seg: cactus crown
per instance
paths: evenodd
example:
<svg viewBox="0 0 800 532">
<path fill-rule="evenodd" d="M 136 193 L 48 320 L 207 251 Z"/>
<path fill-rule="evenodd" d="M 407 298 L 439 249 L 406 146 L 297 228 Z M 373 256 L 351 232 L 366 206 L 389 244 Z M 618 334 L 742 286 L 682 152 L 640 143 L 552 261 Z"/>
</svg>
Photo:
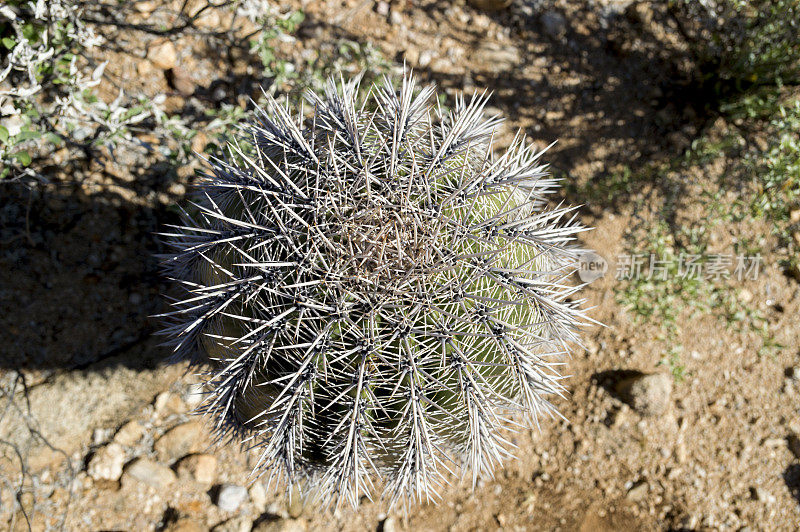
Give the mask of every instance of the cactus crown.
<svg viewBox="0 0 800 532">
<path fill-rule="evenodd" d="M 405 75 L 398 89 L 388 79 L 359 98 L 359 80 L 328 85 L 324 95 L 307 94 L 314 115 L 291 117 L 289 110 L 270 99 L 242 141 L 230 145 L 230 161 L 214 160 L 200 184 L 193 214 L 166 236 L 175 251 L 165 259 L 166 269 L 184 293 L 173 304 L 165 331 L 177 356 L 210 365 L 203 411 L 213 417 L 218 437 L 245 440 L 260 450 L 259 470 L 290 485 L 310 482 L 327 504 L 348 501 L 354 504 L 380 480 L 390 501 L 433 499 L 452 465 L 465 463 L 475 481 L 511 453 L 502 429 L 522 417 L 530 421 L 553 410 L 546 397 L 563 392 L 557 367 L 586 319 L 569 282 L 579 250 L 570 244 L 579 230 L 572 208 L 547 209 L 545 198 L 558 185 L 520 134 L 501 157 L 492 156 L 492 133 L 500 119 L 482 115 L 487 96 L 459 97 L 450 112 L 433 105 L 434 89 L 416 87 L 412 75 Z"/>
</svg>

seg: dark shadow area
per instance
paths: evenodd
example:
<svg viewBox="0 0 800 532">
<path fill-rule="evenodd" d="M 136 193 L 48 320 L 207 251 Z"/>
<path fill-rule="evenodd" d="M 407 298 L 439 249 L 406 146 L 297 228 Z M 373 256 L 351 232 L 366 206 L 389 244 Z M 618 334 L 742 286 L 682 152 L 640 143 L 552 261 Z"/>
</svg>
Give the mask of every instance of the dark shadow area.
<svg viewBox="0 0 800 532">
<path fill-rule="evenodd" d="M 609 395 L 618 400 L 624 402 L 625 398 L 619 393 L 619 383 L 629 378 L 643 376 L 642 372 L 634 370 L 606 370 L 592 375 L 591 380 L 595 385 L 604 389 Z"/>
<path fill-rule="evenodd" d="M 162 309 L 162 282 L 155 253 L 160 251 L 155 232 L 177 217 L 152 199 L 167 188 L 171 175 L 167 168 L 157 165 L 133 170 L 129 180 L 103 172 L 103 182 L 111 184 L 99 190 L 84 188 L 78 176 L 90 171 L 84 160 L 66 164 L 65 172 L 77 179 L 67 185 L 55 176 L 51 183 L 7 183 L 0 185 L 0 304 L 4 310 L 1 367 L 14 370 L 99 369 L 106 363 L 119 364 L 133 368 L 153 368 L 165 357 L 151 336 L 159 324 L 150 317 Z"/>
<path fill-rule="evenodd" d="M 425 71 L 443 88 L 461 89 L 467 76 L 479 87 L 487 87 L 494 91 L 491 104 L 501 109 L 506 117 L 531 119 L 536 126 L 525 131 L 528 136 L 543 141 L 561 139 L 549 152 L 549 160 L 555 175 L 568 176 L 573 186 L 567 192 L 569 200 L 584 203 L 593 211 L 616 210 L 643 188 L 639 182 L 622 189 L 612 183 L 618 166 L 624 166 L 634 173 L 656 160 L 665 160 L 681 154 L 695 136 L 716 114 L 716 105 L 694 86 L 691 58 L 675 37 L 666 10 L 649 6 L 647 11 L 585 5 L 576 13 L 567 13 L 556 7 L 528 7 L 524 12 L 515 4 L 510 9 L 486 13 L 508 29 L 514 43 L 526 43 L 518 48 L 519 60 L 505 68 L 501 61 L 490 70 L 466 72 L 462 77 L 439 72 L 433 67 Z M 465 46 L 481 49 L 486 34 L 476 27 Z M 448 16 L 444 8 L 431 7 L 427 11 L 433 20 L 445 24 Z M 580 167 L 597 162 L 591 172 L 580 171 Z M 538 70 L 530 65 L 543 65 Z"/>
<path fill-rule="evenodd" d="M 783 476 L 784 481 L 792 496 L 799 505 L 800 503 L 800 464 L 792 464 L 784 471 Z"/>
</svg>

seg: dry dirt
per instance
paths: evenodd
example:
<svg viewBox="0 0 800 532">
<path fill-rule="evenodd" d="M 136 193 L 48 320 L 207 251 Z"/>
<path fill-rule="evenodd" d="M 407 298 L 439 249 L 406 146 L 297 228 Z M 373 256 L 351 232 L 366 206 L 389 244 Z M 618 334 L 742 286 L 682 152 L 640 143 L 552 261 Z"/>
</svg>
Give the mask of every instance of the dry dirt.
<svg viewBox="0 0 800 532">
<path fill-rule="evenodd" d="M 364 500 L 358 512 L 346 508 L 329 516 L 254 489 L 237 510 L 227 511 L 216 504 L 222 485 L 246 486 L 254 455 L 228 445 L 214 448 L 204 427 L 192 433 L 191 448 L 176 444 L 181 456 L 163 456 L 155 443 L 168 429 L 189 421 L 197 379 L 182 366 L 164 366 L 151 315 L 160 311 L 163 285 L 152 254 L 160 250 L 152 233 L 175 218 L 168 206 L 182 197 L 192 171 L 172 171 L 145 149 L 119 154 L 116 162 L 99 160 L 54 164 L 50 186 L 4 186 L 0 198 L 0 288 L 2 373 L 6 389 L 17 393 L 3 398 L 0 422 L 0 528 L 47 530 L 205 530 L 227 521 L 233 531 L 278 515 L 274 530 L 528 530 L 796 530 L 800 524 L 800 463 L 788 435 L 800 432 L 800 386 L 786 372 L 798 366 L 800 288 L 766 255 L 760 278 L 730 288 L 747 291 L 747 305 L 761 309 L 782 347 L 769 356 L 759 356 L 760 336 L 727 326 L 716 315 L 682 313 L 679 336 L 687 376 L 674 383 L 667 410 L 657 416 L 638 415 L 614 391 L 614 383 L 632 371 L 665 371 L 658 363 L 666 356 L 660 322 L 639 322 L 615 300 L 614 258 L 626 251 L 626 233 L 634 226 L 653 222 L 667 197 L 657 182 L 642 184 L 621 198 L 568 197 L 585 204 L 581 219 L 593 228 L 584 241 L 610 261 L 610 273 L 585 289 L 593 317 L 607 326 L 586 330 L 586 350 L 577 349 L 568 365 L 570 396 L 555 401 L 565 420 L 542 420 L 541 430 L 514 434 L 518 458 L 474 489 L 457 478 L 442 490 L 441 501 L 386 516 L 380 504 Z M 559 141 L 548 154 L 554 171 L 580 188 L 608 178 L 624 164 L 634 169 L 679 154 L 698 133 L 713 127 L 706 116 L 671 92 L 686 75 L 687 60 L 658 3 L 618 1 L 517 2 L 500 12 L 484 12 L 462 2 L 390 1 L 388 15 L 371 0 L 304 2 L 306 19 L 287 52 L 297 56 L 335 36 L 374 43 L 394 63 L 405 62 L 449 94 L 486 87 L 494 92 L 491 104 L 509 118 L 498 136 L 502 146 L 519 127 L 540 147 Z M 93 459 L 111 441 L 121 442 L 125 464 L 142 455 L 172 468 L 183 454 L 209 452 L 219 460 L 213 480 L 201 483 L 185 476 L 152 487 L 123 472 L 121 480 L 92 478 L 88 471 Z M 107 52 L 109 74 L 120 86 L 152 96 L 165 93 L 176 113 L 192 103 L 169 85 L 163 71 L 125 46 L 156 38 L 122 28 Z M 175 37 L 178 64 L 188 73 L 200 103 L 215 79 L 234 94 L 248 71 L 231 57 L 216 57 L 200 35 Z M 675 224 L 696 225 L 706 218 L 697 188 L 718 178 L 721 169 L 712 163 L 692 169 L 676 210 Z M 760 238 L 765 226 L 714 229 L 716 251 L 725 252 L 737 234 Z M 128 438 L 117 432 L 132 420 L 142 425 Z M 543 13 L 563 15 L 563 24 L 544 24 Z"/>
</svg>

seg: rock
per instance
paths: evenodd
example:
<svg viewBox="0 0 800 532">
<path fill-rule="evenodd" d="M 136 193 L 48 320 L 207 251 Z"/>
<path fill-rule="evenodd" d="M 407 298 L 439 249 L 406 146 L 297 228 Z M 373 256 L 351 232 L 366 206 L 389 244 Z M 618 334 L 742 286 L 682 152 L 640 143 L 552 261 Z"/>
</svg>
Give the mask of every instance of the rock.
<svg viewBox="0 0 800 532">
<path fill-rule="evenodd" d="M 143 1 L 138 1 L 133 3 L 136 10 L 144 15 L 149 15 L 155 10 L 156 6 L 156 2 L 152 0 L 147 0 Z"/>
<path fill-rule="evenodd" d="M 488 69 L 495 73 L 513 69 L 517 65 L 521 62 L 522 55 L 520 51 L 517 47 L 510 45 L 503 45 L 487 42 L 480 45 L 473 55 L 473 60 L 476 62 L 485 63 Z"/>
<path fill-rule="evenodd" d="M 800 223 L 800 209 L 795 209 L 791 211 L 790 212 L 790 222 L 793 223 Z"/>
<path fill-rule="evenodd" d="M 164 462 L 172 462 L 185 455 L 198 451 L 200 447 L 200 441 L 202 434 L 202 426 L 200 422 L 196 421 L 191 421 L 174 427 L 163 434 L 153 445 L 159 459 Z"/>
<path fill-rule="evenodd" d="M 216 505 L 222 510 L 228 512 L 236 511 L 248 498 L 248 492 L 245 487 L 241 486 L 227 484 L 221 486 L 219 489 L 216 500 Z"/>
<path fill-rule="evenodd" d="M 768 492 L 762 487 L 750 487 L 751 496 L 753 499 L 763 503 L 773 503 L 776 501 L 776 497 Z"/>
<path fill-rule="evenodd" d="M 258 512 L 263 512 L 266 510 L 267 500 L 267 493 L 263 483 L 257 481 L 248 490 L 249 497 Z"/>
<path fill-rule="evenodd" d="M 140 77 L 145 77 L 150 74 L 154 71 L 154 66 L 151 62 L 147 61 L 140 61 L 137 63 L 136 70 Z"/>
<path fill-rule="evenodd" d="M 643 481 L 638 481 L 629 489 L 626 495 L 627 498 L 632 501 L 639 501 L 644 500 L 648 493 L 649 487 L 647 483 Z"/>
<path fill-rule="evenodd" d="M 91 459 L 87 468 L 87 473 L 95 480 L 105 480 L 116 481 L 121 477 L 126 457 L 123 447 L 117 443 L 111 443 L 97 450 Z"/>
<path fill-rule="evenodd" d="M 144 433 L 144 428 L 142 424 L 135 420 L 131 420 L 123 425 L 116 433 L 114 436 L 113 441 L 124 446 L 131 446 L 138 442 Z"/>
<path fill-rule="evenodd" d="M 793 433 L 787 437 L 787 443 L 789 449 L 796 458 L 800 459 L 800 435 Z"/>
<path fill-rule="evenodd" d="M 190 406 L 195 407 L 199 405 L 207 396 L 203 394 L 204 388 L 202 384 L 193 384 L 189 396 L 189 402 Z M 191 140 L 191 149 L 198 154 L 202 154 L 206 147 L 209 140 L 206 134 L 202 132 L 198 132 Z"/>
<path fill-rule="evenodd" d="M 171 41 L 165 40 L 153 45 L 149 47 L 147 54 L 147 58 L 152 62 L 154 66 L 163 70 L 167 70 L 173 68 L 177 62 L 177 51 L 174 45 Z"/>
<path fill-rule="evenodd" d="M 248 517 L 241 516 L 226 521 L 215 526 L 210 530 L 213 532 L 250 532 L 252 529 L 252 522 Z"/>
<path fill-rule="evenodd" d="M 468 0 L 468 4 L 473 7 L 477 9 L 488 11 L 497 11 L 505 9 L 509 7 L 513 2 L 513 0 Z"/>
<path fill-rule="evenodd" d="M 672 379 L 670 375 L 663 373 L 643 374 L 627 378 L 619 382 L 616 386 L 616 390 L 621 396 L 623 400 L 639 413 L 643 415 L 652 416 L 663 414 L 669 406 L 672 387 Z"/>
<path fill-rule="evenodd" d="M 176 480 L 176 475 L 170 468 L 147 458 L 141 457 L 131 462 L 125 469 L 123 481 L 127 478 L 131 478 L 137 481 L 148 485 L 157 489 L 164 489 Z"/>
<path fill-rule="evenodd" d="M 786 378 L 790 380 L 800 382 L 800 366 L 794 366 L 786 369 L 785 374 Z"/>
<path fill-rule="evenodd" d="M 387 516 L 382 522 L 380 528 L 380 532 L 396 532 L 397 527 L 396 523 L 396 519 L 392 516 Z"/>
<path fill-rule="evenodd" d="M 216 9 L 210 9 L 202 13 L 199 18 L 194 22 L 197 27 L 219 31 L 222 24 L 222 18 Z"/>
<path fill-rule="evenodd" d="M 203 526 L 195 519 L 184 517 L 185 518 L 180 518 L 167 524 L 162 530 L 165 532 L 204 532 L 208 529 Z"/>
<path fill-rule="evenodd" d="M 12 115 L 14 116 L 7 117 L 0 120 L 0 126 L 3 126 L 8 132 L 9 136 L 15 136 L 21 132 L 25 122 L 21 115 Z"/>
<path fill-rule="evenodd" d="M 567 26 L 565 17 L 561 13 L 554 11 L 549 11 L 544 13 L 543 13 L 540 19 L 545 34 L 554 39 L 560 39 L 566 32 Z"/>
<path fill-rule="evenodd" d="M 418 64 L 420 68 L 424 68 L 428 66 L 431 62 L 434 57 L 433 51 L 429 50 L 425 50 L 420 53 Z"/>
<path fill-rule="evenodd" d="M 193 454 L 185 457 L 179 461 L 176 470 L 180 478 L 190 478 L 199 483 L 211 485 L 216 480 L 217 459 L 215 456 L 207 454 Z"/>
<path fill-rule="evenodd" d="M 306 529 L 305 521 L 300 520 L 280 518 L 274 519 L 270 519 L 260 520 L 252 529 L 253 532 L 304 532 Z"/>
<path fill-rule="evenodd" d="M 92 436 L 92 442 L 93 446 L 98 446 L 108 441 L 109 438 L 113 432 L 113 429 L 103 428 L 98 428 L 93 431 Z"/>
<path fill-rule="evenodd" d="M 170 86 L 178 92 L 181 96 L 188 97 L 194 93 L 195 89 L 195 85 L 190 75 L 183 69 L 177 66 L 169 69 L 165 72 L 165 76 Z"/>
<path fill-rule="evenodd" d="M 183 412 L 185 410 L 183 402 L 179 396 L 167 391 L 159 394 L 154 401 L 154 406 L 155 412 L 159 415 L 164 416 Z"/>
<path fill-rule="evenodd" d="M 388 3 L 384 1 L 380 1 L 375 4 L 375 10 L 377 14 L 386 17 L 389 15 L 390 7 Z"/>
</svg>

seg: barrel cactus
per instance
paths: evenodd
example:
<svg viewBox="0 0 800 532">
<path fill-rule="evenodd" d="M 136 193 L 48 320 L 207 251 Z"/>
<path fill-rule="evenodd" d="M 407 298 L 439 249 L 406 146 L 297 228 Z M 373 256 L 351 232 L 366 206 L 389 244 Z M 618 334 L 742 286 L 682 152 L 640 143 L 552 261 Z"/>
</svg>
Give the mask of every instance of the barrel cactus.
<svg viewBox="0 0 800 532">
<path fill-rule="evenodd" d="M 173 300 L 164 330 L 177 358 L 188 358 L 207 367 L 206 398 L 199 410 L 212 417 L 218 438 L 245 442 L 259 451 L 258 471 L 288 486 L 312 487 L 326 504 L 357 503 L 362 495 L 371 496 L 380 484 L 389 503 L 435 499 L 445 477 L 459 468 L 471 472 L 473 482 L 511 454 L 508 429 L 554 411 L 547 397 L 564 392 L 558 370 L 586 320 L 581 301 L 572 297 L 579 288 L 568 281 L 580 252 L 573 242 L 581 228 L 571 207 L 547 207 L 547 195 L 557 188 L 537 153 L 519 134 L 502 156 L 493 155 L 492 136 L 500 118 L 483 116 L 487 94 L 457 98 L 451 111 L 437 106 L 433 88 L 417 86 L 410 74 L 395 83 L 390 79 L 361 92 L 358 80 L 328 84 L 323 95 L 307 94 L 314 112 L 293 114 L 271 99 L 239 141 L 231 143 L 227 160 L 213 159 L 180 226 L 166 234 L 173 249 L 164 264 L 181 295 Z"/>
</svg>

